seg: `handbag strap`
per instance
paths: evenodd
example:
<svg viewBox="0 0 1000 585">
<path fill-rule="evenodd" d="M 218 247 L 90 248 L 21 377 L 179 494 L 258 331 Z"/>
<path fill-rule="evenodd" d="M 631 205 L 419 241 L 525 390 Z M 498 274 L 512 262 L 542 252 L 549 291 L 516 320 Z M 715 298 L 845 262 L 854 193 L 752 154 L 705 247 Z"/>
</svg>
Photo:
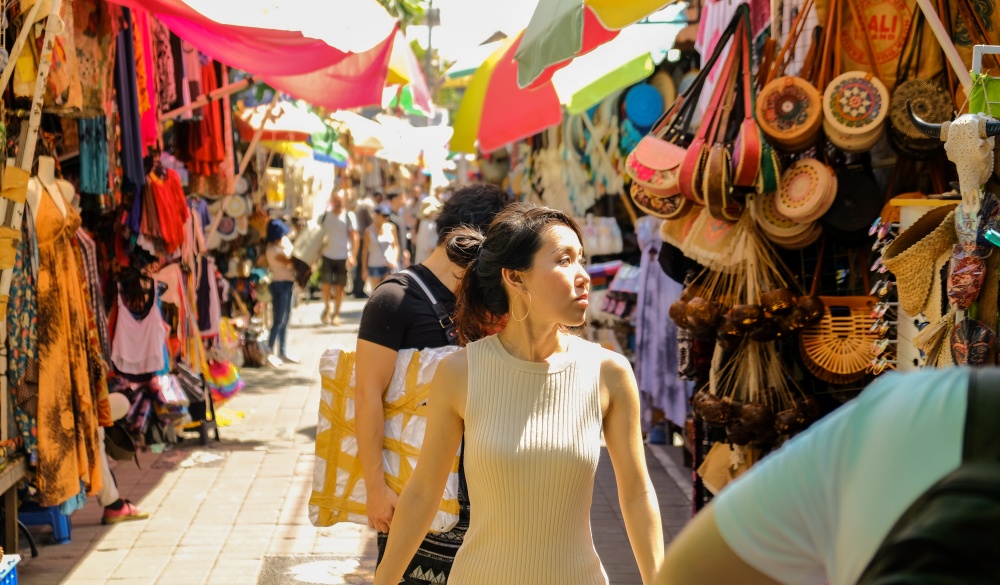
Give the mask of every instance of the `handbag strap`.
<svg viewBox="0 0 1000 585">
<path fill-rule="evenodd" d="M 751 54 L 750 37 L 751 36 L 749 16 L 744 21 L 741 38 L 742 42 L 741 44 L 742 70 L 744 113 L 744 119 L 751 119 L 755 117 L 754 104 L 754 90 L 751 78 L 751 71 L 750 58 Z"/>
<path fill-rule="evenodd" d="M 923 41 L 924 19 L 923 12 L 917 8 L 915 17 L 911 21 L 910 25 L 907 30 L 903 42 L 905 49 L 901 52 L 897 62 L 896 77 L 896 86 L 908 79 L 911 68 L 915 57 L 918 68 L 921 61 L 921 53 Z"/>
<path fill-rule="evenodd" d="M 779 54 L 775 61 L 775 65 L 768 74 L 766 83 L 784 75 L 786 67 L 790 63 L 792 55 L 797 44 L 800 36 L 805 27 L 808 14 L 814 4 L 813 0 L 805 0 L 801 9 L 793 22 L 792 26 Z"/>
<path fill-rule="evenodd" d="M 962 463 L 993 461 L 1000 460 L 1000 425 L 996 424 L 997 417 L 1000 413 L 1000 368 L 992 367 L 970 368 L 969 373 L 966 418 L 964 429 Z"/>
<path fill-rule="evenodd" d="M 864 15 L 858 3 L 858 0 L 846 0 L 849 4 L 849 8 L 850 12 L 853 16 L 857 30 L 861 32 L 864 48 L 868 57 L 874 77 L 882 80 L 882 75 L 867 27 L 864 21 Z M 840 35 L 838 35 L 838 43 L 840 40 Z"/>
<path fill-rule="evenodd" d="M 821 238 L 811 285 L 809 291 L 809 296 L 817 296 L 819 289 L 819 284 L 823 259 L 826 243 L 826 236 L 824 233 Z"/>
<path fill-rule="evenodd" d="M 650 133 L 661 138 L 679 132 L 686 132 L 694 116 L 701 92 L 709 75 L 719 59 L 727 43 L 734 35 L 744 15 L 749 15 L 749 7 L 745 4 L 741 4 L 737 9 L 729 24 L 719 38 L 708 60 L 703 65 L 696 78 L 683 94 L 677 98 L 672 106 L 658 119 Z"/>
<path fill-rule="evenodd" d="M 721 107 L 728 91 L 728 87 L 734 71 L 734 67 L 739 50 L 736 40 L 739 35 L 738 31 L 734 36 L 734 41 L 716 83 L 710 104 L 705 112 L 712 117 L 708 120 L 703 120 L 696 136 L 706 140 L 715 136 L 719 121 L 724 115 Z"/>
</svg>

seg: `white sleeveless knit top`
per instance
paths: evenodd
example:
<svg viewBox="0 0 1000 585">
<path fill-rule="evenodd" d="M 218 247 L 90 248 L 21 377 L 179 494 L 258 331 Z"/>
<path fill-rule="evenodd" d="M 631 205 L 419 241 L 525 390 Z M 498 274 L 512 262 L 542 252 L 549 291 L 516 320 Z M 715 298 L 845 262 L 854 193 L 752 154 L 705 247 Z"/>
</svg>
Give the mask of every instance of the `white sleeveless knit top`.
<svg viewBox="0 0 1000 585">
<path fill-rule="evenodd" d="M 601 360 L 599 346 L 571 336 L 565 353 L 546 363 L 527 362 L 509 355 L 495 335 L 467 345 L 469 372 L 465 425 L 465 467 L 471 506 L 471 522 L 449 578 L 449 585 L 517 584 L 522 585 L 606 585 L 608 580 L 593 544 L 590 515 L 595 474 L 600 454 L 602 422 L 599 379 Z"/>
</svg>

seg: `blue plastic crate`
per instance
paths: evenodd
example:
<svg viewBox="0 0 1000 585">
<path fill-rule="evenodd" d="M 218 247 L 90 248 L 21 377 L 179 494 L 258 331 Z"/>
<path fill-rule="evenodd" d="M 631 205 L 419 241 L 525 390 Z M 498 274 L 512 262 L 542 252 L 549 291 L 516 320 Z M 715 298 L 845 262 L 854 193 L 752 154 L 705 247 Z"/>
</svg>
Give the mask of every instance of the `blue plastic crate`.
<svg viewBox="0 0 1000 585">
<path fill-rule="evenodd" d="M 21 559 L 20 554 L 14 554 L 10 555 L 4 555 L 0 561 L 0 585 L 17 585 L 18 581 L 17 570 L 16 566 Z"/>
</svg>

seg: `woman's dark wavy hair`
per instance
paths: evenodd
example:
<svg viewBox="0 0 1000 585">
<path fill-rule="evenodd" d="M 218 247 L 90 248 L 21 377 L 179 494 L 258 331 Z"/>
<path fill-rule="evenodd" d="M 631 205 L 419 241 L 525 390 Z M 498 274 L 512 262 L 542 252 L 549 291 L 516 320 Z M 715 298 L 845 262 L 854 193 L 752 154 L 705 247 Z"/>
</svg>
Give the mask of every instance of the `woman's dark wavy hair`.
<svg viewBox="0 0 1000 585">
<path fill-rule="evenodd" d="M 456 317 L 460 339 L 465 344 L 484 337 L 509 311 L 510 301 L 503 285 L 502 268 L 523 271 L 531 268 L 535 256 L 542 244 L 544 229 L 554 225 L 564 225 L 573 230 L 582 242 L 583 238 L 580 228 L 569 216 L 558 210 L 524 203 L 516 203 L 505 207 L 494 219 L 485 235 L 475 229 L 461 228 L 453 230 L 447 242 L 448 257 L 461 266 L 465 261 L 468 267 L 461 282 L 457 296 Z"/>
</svg>

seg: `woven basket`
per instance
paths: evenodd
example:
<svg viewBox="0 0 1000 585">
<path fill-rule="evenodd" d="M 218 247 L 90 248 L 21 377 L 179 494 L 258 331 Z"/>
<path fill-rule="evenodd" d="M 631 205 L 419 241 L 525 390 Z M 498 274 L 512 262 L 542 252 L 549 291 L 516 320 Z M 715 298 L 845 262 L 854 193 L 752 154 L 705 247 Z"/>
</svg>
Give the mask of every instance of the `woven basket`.
<svg viewBox="0 0 1000 585">
<path fill-rule="evenodd" d="M 868 331 L 875 320 L 870 316 L 875 300 L 871 297 L 854 296 L 850 297 L 820 297 L 826 306 L 826 311 L 818 323 L 802 331 L 799 337 L 801 354 L 806 367 L 816 377 L 829 383 L 842 384 L 855 382 L 863 378 L 870 359 L 869 348 L 877 336 Z"/>
<path fill-rule="evenodd" d="M 911 158 L 920 159 L 928 158 L 941 150 L 944 144 L 940 139 L 928 137 L 916 128 L 908 114 L 906 104 L 910 103 L 915 114 L 923 120 L 932 123 L 940 123 L 952 120 L 953 104 L 950 95 L 942 86 L 932 81 L 923 79 L 910 79 L 899 84 L 893 93 L 890 103 L 889 126 L 890 143 L 897 152 Z"/>
</svg>

